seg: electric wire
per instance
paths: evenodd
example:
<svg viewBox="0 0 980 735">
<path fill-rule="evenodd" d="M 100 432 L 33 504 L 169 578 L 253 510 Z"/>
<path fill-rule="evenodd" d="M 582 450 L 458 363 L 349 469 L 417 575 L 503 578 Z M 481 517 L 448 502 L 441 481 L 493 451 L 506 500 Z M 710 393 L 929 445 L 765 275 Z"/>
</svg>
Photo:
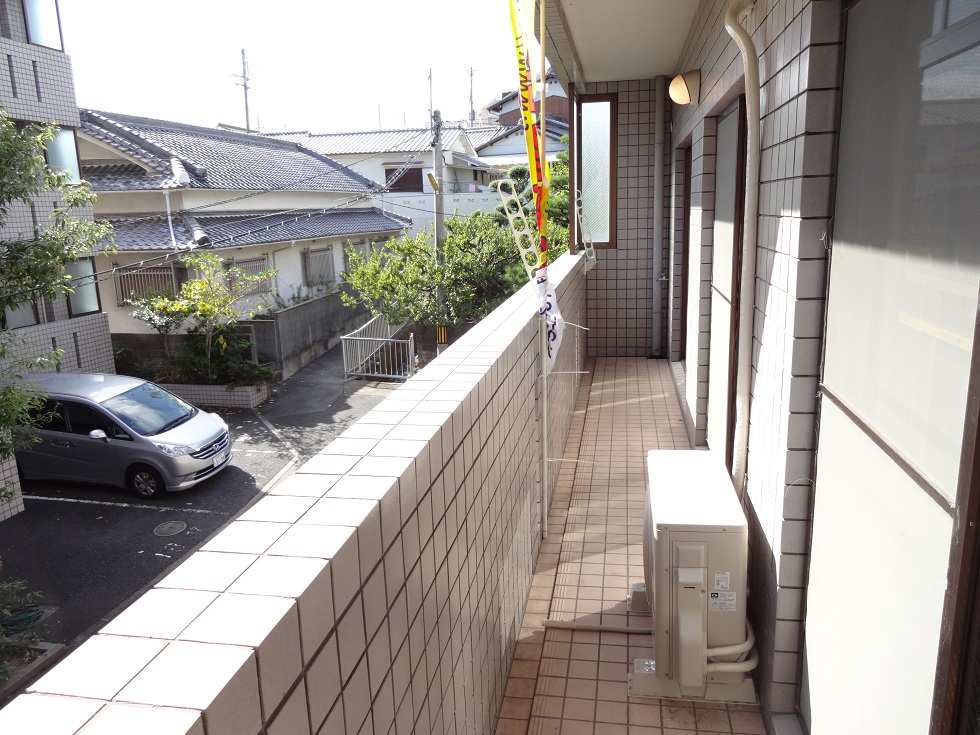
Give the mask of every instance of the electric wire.
<svg viewBox="0 0 980 735">
<path fill-rule="evenodd" d="M 194 244 L 176 252 L 169 252 L 141 260 L 137 263 L 116 266 L 72 279 L 84 285 L 106 282 L 120 272 L 134 274 L 165 264 L 172 259 L 178 259 L 182 254 L 204 249 L 211 250 L 219 245 L 271 229 L 269 225 L 218 239 L 213 239 L 206 243 Z M 390 189 L 414 164 L 421 155 L 431 148 L 417 149 L 391 176 L 387 177 L 384 187 L 378 187 L 350 197 L 331 206 L 312 211 L 305 208 L 296 208 L 261 214 L 249 219 L 240 220 L 239 224 L 276 216 L 285 216 L 299 212 L 310 218 L 348 207 L 379 195 L 390 193 Z M 178 210 L 169 216 L 200 211 L 267 193 L 285 190 L 281 187 L 258 190 L 225 200 L 196 207 Z M 155 220 L 169 215 L 163 213 L 125 220 L 129 224 Z M 37 289 L 26 289 L 20 291 L 4 293 L 5 297 L 36 295 Z M 311 177 L 304 177 L 293 182 L 287 186 L 295 185 L 333 172 L 324 172 Z M 355 165 L 377 155 L 372 154 L 354 163 Z M 323 155 L 302 146 L 306 150 L 318 156 Z M 228 216 L 227 213 L 217 213 L 210 216 Z M 281 227 L 288 223 L 284 221 L 274 226 Z M 429 212 L 420 208 L 406 207 L 412 209 Z M 299 215 L 292 222 L 299 221 Z M 348 166 L 334 162 L 343 167 Z"/>
</svg>

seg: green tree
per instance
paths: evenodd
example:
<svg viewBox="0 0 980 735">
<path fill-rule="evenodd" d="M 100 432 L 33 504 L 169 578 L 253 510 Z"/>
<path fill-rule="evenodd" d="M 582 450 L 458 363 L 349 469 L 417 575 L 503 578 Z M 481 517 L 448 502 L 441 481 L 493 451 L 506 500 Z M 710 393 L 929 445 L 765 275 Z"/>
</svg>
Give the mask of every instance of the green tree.
<svg viewBox="0 0 980 735">
<path fill-rule="evenodd" d="M 568 150 L 557 152 L 557 160 L 550 164 L 550 189 L 548 213 L 550 222 L 567 229 L 569 224 L 569 175 Z M 513 181 L 529 224 L 534 228 L 534 202 L 529 167 L 525 164 L 518 164 L 508 169 L 507 178 Z M 502 203 L 495 208 L 495 220 L 499 225 L 507 227 L 509 223 Z M 496 191 L 500 181 L 496 180 L 490 183 L 490 187 Z M 562 137 L 562 141 L 568 146 L 569 140 L 567 135 Z"/>
<path fill-rule="evenodd" d="M 412 237 L 393 239 L 363 256 L 348 246 L 349 267 L 344 277 L 354 293 L 341 295 L 347 305 L 365 304 L 375 315 L 382 315 L 392 324 L 408 322 L 424 326 L 451 326 L 478 321 L 528 281 L 510 230 L 497 225 L 493 213 L 474 212 L 470 215 L 447 219 L 442 267 L 435 264 L 432 231 L 427 229 Z M 555 257 L 567 248 L 567 230 L 563 242 L 560 229 L 555 230 Z M 442 287 L 445 299 L 440 305 L 436 295 Z"/>
<path fill-rule="evenodd" d="M 217 254 L 209 251 L 194 251 L 183 256 L 182 261 L 195 272 L 195 277 L 183 283 L 178 294 L 165 292 L 131 300 L 135 308 L 132 316 L 147 323 L 159 333 L 164 342 L 164 353 L 171 356 L 167 342 L 188 320 L 192 325 L 185 330 L 191 337 L 191 350 L 185 352 L 178 361 L 183 363 L 186 378 L 209 383 L 222 382 L 245 384 L 271 377 L 249 367 L 249 360 L 242 357 L 243 345 L 232 338 L 232 331 L 241 316 L 241 302 L 255 291 L 257 286 L 275 276 L 276 270 L 270 269 L 251 275 L 236 267 L 226 268 Z M 260 303 L 255 310 L 264 308 Z"/>
<path fill-rule="evenodd" d="M 97 247 L 110 247 L 112 238 L 110 225 L 77 218 L 96 200 L 86 183 L 70 184 L 66 173 L 54 170 L 46 163 L 45 150 L 58 131 L 57 127 L 46 124 L 30 124 L 19 129 L 0 109 L 0 231 L 5 231 L 15 206 L 28 207 L 41 198 L 49 202 L 53 196 L 59 203 L 51 212 L 48 222 L 28 233 L 0 239 L 0 310 L 14 310 L 40 299 L 56 299 L 72 292 L 71 277 L 65 266 L 95 251 Z M 43 403 L 43 394 L 29 381 L 19 380 L 29 369 L 55 366 L 60 353 L 56 352 L 32 358 L 23 357 L 28 352 L 16 333 L 2 327 L 0 336 L 0 462 L 12 458 L 17 450 L 36 442 L 36 434 L 19 428 L 29 426 Z M 0 501 L 11 495 L 6 489 L 0 489 Z"/>
</svg>

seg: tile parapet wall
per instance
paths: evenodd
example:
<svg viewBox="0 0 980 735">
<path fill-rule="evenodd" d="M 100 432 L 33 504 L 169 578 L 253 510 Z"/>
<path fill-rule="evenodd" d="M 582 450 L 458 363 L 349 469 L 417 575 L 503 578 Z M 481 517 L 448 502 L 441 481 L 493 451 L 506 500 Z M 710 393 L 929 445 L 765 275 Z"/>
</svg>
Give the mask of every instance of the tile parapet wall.
<svg viewBox="0 0 980 735">
<path fill-rule="evenodd" d="M 496 723 L 539 548 L 537 359 L 538 335 L 535 302 L 529 286 L 513 297 L 236 520 L 0 713 L 0 732 L 31 730 L 49 735 L 135 732 L 157 711 L 169 713 L 154 730 L 162 735 L 276 733 L 489 733 Z M 583 346 L 573 327 L 567 330 L 553 378 L 548 378 L 550 446 L 562 447 L 570 421 Z M 570 321 L 584 312 L 585 284 L 581 256 L 563 256 L 551 267 L 561 309 Z"/>
</svg>

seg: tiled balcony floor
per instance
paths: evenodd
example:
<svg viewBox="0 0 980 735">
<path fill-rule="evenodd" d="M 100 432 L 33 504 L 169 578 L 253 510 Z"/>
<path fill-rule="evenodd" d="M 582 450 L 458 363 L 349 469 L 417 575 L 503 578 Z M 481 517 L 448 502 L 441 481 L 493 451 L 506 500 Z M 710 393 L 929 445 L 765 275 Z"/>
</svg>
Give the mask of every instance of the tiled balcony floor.
<svg viewBox="0 0 980 735">
<path fill-rule="evenodd" d="M 652 638 L 648 635 L 568 631 L 541 627 L 545 618 L 614 625 L 650 628 L 650 616 L 626 612 L 626 594 L 632 582 L 642 580 L 642 514 L 645 492 L 645 460 L 648 449 L 690 449 L 667 362 L 640 358 L 598 358 L 581 387 L 564 457 L 579 460 L 560 464 L 559 479 L 549 519 L 549 535 L 543 544 L 495 735 L 687 735 L 695 733 L 765 734 L 758 707 L 627 697 L 627 673 L 633 658 L 652 658 Z"/>
</svg>

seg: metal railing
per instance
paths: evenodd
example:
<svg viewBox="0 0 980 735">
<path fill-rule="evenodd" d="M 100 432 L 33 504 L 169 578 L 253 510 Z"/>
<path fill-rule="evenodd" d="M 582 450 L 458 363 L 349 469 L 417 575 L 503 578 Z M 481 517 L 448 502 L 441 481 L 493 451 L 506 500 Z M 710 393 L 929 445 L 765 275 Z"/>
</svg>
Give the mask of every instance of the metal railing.
<svg viewBox="0 0 980 735">
<path fill-rule="evenodd" d="M 414 335 L 410 333 L 406 339 L 395 338 L 407 325 L 392 326 L 382 317 L 375 317 L 361 328 L 341 338 L 346 378 L 357 377 L 367 377 L 406 380 L 415 373 L 415 356 Z"/>
<path fill-rule="evenodd" d="M 117 305 L 125 305 L 133 296 L 145 298 L 153 294 L 167 292 L 176 293 L 180 290 L 180 286 L 186 278 L 186 270 L 172 263 L 159 266 L 138 266 L 118 268 L 113 275 Z"/>
</svg>

